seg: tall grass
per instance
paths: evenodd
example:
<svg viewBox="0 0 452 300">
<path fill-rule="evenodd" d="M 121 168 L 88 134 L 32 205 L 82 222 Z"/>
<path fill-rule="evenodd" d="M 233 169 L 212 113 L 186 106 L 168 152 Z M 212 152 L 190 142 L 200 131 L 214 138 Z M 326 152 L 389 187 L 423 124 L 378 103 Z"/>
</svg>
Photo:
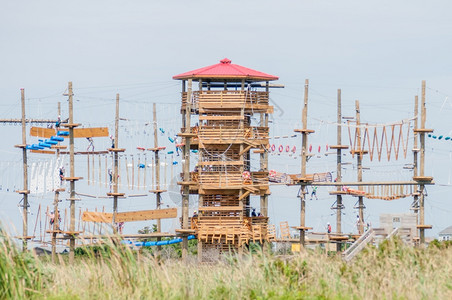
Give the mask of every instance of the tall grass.
<svg viewBox="0 0 452 300">
<path fill-rule="evenodd" d="M 100 299 L 296 299 L 304 298 L 317 299 L 452 299 L 452 247 L 432 247 L 428 249 L 416 249 L 404 246 L 398 239 L 383 244 L 378 248 L 369 248 L 358 256 L 352 263 L 346 264 L 337 256 L 327 257 L 324 253 L 313 251 L 294 256 L 278 257 L 262 253 L 251 254 L 240 257 L 227 257 L 215 264 L 197 264 L 195 258 L 191 258 L 187 263 L 172 259 L 161 261 L 149 255 L 142 255 L 125 248 L 109 245 L 108 251 L 97 252 L 89 251 L 70 265 L 63 257 L 55 264 L 46 259 L 36 258 L 18 253 L 10 243 L 2 243 L 0 255 L 1 275 L 1 298 Z"/>
</svg>

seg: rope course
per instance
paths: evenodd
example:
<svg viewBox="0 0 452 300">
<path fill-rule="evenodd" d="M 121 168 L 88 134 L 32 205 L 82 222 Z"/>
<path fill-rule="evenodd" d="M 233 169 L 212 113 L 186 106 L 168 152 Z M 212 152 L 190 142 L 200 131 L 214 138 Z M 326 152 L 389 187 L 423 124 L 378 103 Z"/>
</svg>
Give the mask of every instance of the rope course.
<svg viewBox="0 0 452 300">
<path fill-rule="evenodd" d="M 404 158 L 406 158 L 408 147 L 410 128 L 410 122 L 403 121 L 397 124 L 383 125 L 371 125 L 353 126 L 354 121 L 347 120 L 347 123 L 349 140 L 352 157 L 357 153 L 364 152 L 368 152 L 370 160 L 372 161 L 376 153 L 379 162 L 381 159 L 383 150 L 386 150 L 387 161 L 391 160 L 392 151 L 394 153 L 394 157 L 396 161 L 399 158 L 400 148 L 402 148 Z M 354 127 L 354 131 L 350 128 Z"/>
</svg>

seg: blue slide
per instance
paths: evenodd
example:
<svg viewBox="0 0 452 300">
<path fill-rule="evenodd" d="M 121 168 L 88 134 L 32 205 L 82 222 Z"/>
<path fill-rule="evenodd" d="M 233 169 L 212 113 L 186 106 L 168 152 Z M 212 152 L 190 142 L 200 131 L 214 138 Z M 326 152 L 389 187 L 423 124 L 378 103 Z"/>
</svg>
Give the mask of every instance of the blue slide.
<svg viewBox="0 0 452 300">
<path fill-rule="evenodd" d="M 146 246 L 158 246 L 169 245 L 179 243 L 183 241 L 183 239 L 181 238 L 177 238 L 175 239 L 162 241 L 142 242 L 138 242 L 126 241 L 124 240 L 120 242 L 123 244 L 131 245 L 139 247 Z M 196 239 L 194 235 L 190 235 L 189 237 L 188 235 L 188 240 Z"/>
</svg>

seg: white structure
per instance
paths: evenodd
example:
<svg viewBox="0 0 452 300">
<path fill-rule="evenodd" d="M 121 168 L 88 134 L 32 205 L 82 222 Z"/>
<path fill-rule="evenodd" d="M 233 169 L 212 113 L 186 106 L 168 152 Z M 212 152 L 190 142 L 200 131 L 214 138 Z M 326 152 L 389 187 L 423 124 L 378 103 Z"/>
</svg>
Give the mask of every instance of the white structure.
<svg viewBox="0 0 452 300">
<path fill-rule="evenodd" d="M 442 241 L 451 241 L 452 239 L 452 226 L 450 226 L 446 228 L 439 233 L 439 240 Z"/>
</svg>

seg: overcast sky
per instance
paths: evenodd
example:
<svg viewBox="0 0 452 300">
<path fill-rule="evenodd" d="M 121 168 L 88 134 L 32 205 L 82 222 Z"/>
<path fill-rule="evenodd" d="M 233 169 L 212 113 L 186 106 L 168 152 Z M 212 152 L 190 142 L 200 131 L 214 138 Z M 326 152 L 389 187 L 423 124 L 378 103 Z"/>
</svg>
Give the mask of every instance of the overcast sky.
<svg viewBox="0 0 452 300">
<path fill-rule="evenodd" d="M 278 76 L 286 88 L 272 92 L 272 100 L 277 106 L 271 136 L 290 134 L 300 121 L 304 79 L 310 79 L 309 125 L 319 131 L 310 138 L 313 144 L 335 144 L 335 128 L 324 124 L 336 121 L 336 89 L 342 88 L 344 115 L 354 115 L 354 100 L 361 100 L 362 122 L 385 123 L 412 117 L 414 95 L 420 94 L 421 80 L 427 80 L 427 127 L 434 128 L 437 134 L 451 135 L 451 112 L 452 78 L 451 74 L 452 22 L 450 16 L 452 3 L 448 1 L 261 1 L 3 1 L 0 5 L 0 118 L 16 118 L 20 116 L 20 88 L 25 87 L 29 117 L 54 118 L 57 101 L 63 101 L 63 116 L 66 111 L 66 98 L 61 96 L 69 80 L 73 82 L 76 97 L 75 118 L 86 125 L 112 125 L 115 93 L 121 93 L 122 113 L 130 120 L 148 121 L 152 102 L 159 103 L 161 123 L 175 131 L 180 122 L 177 110 L 180 87 L 178 82 L 172 80 L 173 75 L 216 63 L 226 57 L 238 64 Z M 428 139 L 427 171 L 440 185 L 428 188 L 426 222 L 435 226 L 427 235 L 434 235 L 452 223 L 450 201 L 450 177 L 452 165 L 451 143 Z M 270 207 L 271 223 L 289 220 L 292 226 L 299 223 L 297 189 L 277 187 L 273 190 Z M 308 204 L 307 224 L 321 231 L 327 221 L 334 223 L 335 218 L 329 208 L 334 201 L 325 191 L 320 191 L 323 201 Z M 367 199 L 366 217 L 378 224 L 378 214 L 386 212 L 409 212 L 410 198 L 389 203 Z M 20 129 L 9 126 L 0 126 L 0 133 L 4 141 L 0 147 L 6 161 L 21 158 L 12 145 L 20 142 Z M 20 228 L 20 216 L 17 206 L 19 195 L 1 192 L 0 199 L 3 220 L 13 220 Z M 281 166 L 296 173 L 300 161 L 270 156 L 271 166 Z M 334 158 L 314 161 L 310 172 L 335 171 Z M 378 178 L 378 174 L 404 165 L 405 161 L 388 163 L 369 172 L 368 178 Z M 347 199 L 346 230 L 353 230 L 355 199 Z M 123 210 L 145 209 L 129 203 Z M 127 140 L 134 147 L 138 138 Z M 32 209 L 36 210 L 39 201 L 35 200 Z M 50 204 L 51 196 L 41 200 Z M 300 145 L 300 140 L 289 143 Z"/>
</svg>

